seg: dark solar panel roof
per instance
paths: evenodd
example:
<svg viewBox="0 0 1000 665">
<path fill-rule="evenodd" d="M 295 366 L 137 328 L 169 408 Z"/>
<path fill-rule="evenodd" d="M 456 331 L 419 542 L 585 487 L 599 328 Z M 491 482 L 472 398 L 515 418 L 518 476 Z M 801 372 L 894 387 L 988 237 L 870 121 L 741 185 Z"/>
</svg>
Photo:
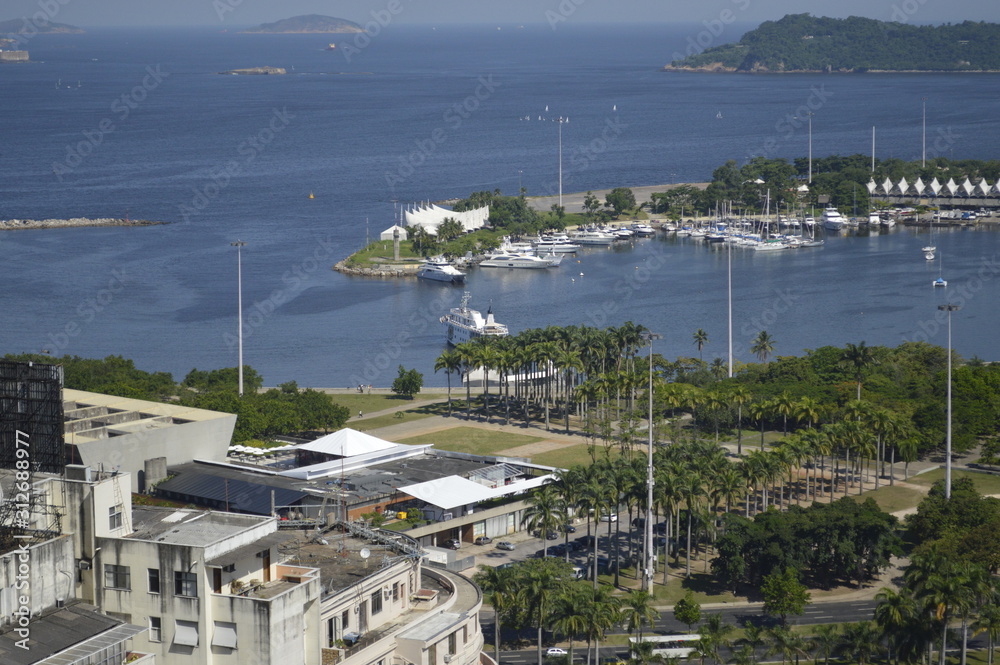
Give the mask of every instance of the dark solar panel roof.
<svg viewBox="0 0 1000 665">
<path fill-rule="evenodd" d="M 80 603 L 53 610 L 31 620 L 28 629 L 30 633 L 27 650 L 17 647 L 16 642 L 22 639 L 11 626 L 0 635 L 0 662 L 4 665 L 29 665 L 120 626 L 123 622 L 99 613 L 95 607 Z M 130 634 L 123 634 L 120 639 L 126 639 Z"/>
<path fill-rule="evenodd" d="M 271 515 L 271 493 L 274 492 L 274 505 L 281 506 L 293 505 L 309 494 L 304 492 L 269 484 L 263 477 L 259 483 L 224 477 L 201 472 L 184 472 L 158 485 L 156 490 L 167 498 L 193 502 L 229 511 L 265 515 Z"/>
</svg>

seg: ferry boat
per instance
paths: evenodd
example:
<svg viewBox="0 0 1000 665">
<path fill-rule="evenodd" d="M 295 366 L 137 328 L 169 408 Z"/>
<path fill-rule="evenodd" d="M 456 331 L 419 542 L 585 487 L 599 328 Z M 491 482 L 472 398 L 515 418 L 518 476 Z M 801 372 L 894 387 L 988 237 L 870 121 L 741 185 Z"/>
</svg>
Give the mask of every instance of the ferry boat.
<svg viewBox="0 0 1000 665">
<path fill-rule="evenodd" d="M 845 220 L 839 211 L 835 208 L 831 206 L 826 208 L 823 212 L 821 219 L 821 223 L 825 229 L 833 231 L 839 231 L 845 224 Z"/>
<path fill-rule="evenodd" d="M 418 278 L 457 284 L 463 284 L 465 281 L 466 274 L 458 270 L 442 257 L 435 257 L 427 260 L 417 273 Z"/>
<path fill-rule="evenodd" d="M 447 326 L 447 342 L 452 345 L 458 345 L 469 341 L 477 337 L 505 337 L 509 334 L 507 325 L 495 322 L 491 306 L 484 317 L 480 312 L 469 307 L 472 294 L 465 292 L 459 306 L 451 309 L 448 314 L 440 318 L 440 322 Z"/>
</svg>

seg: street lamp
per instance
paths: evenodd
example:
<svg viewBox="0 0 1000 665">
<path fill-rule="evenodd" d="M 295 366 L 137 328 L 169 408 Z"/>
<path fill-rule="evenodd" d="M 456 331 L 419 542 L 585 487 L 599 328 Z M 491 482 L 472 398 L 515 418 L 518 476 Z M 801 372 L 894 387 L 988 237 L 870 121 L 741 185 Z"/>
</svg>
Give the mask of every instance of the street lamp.
<svg viewBox="0 0 1000 665">
<path fill-rule="evenodd" d="M 948 313 L 947 354 L 947 414 L 946 437 L 945 482 L 945 498 L 949 500 L 951 496 L 952 436 L 952 356 L 951 333 L 951 313 L 960 309 L 958 305 L 938 305 L 938 309 Z"/>
<path fill-rule="evenodd" d="M 231 242 L 231 246 L 236 246 L 238 255 L 238 356 L 238 376 L 239 384 L 238 389 L 240 397 L 244 394 L 243 373 L 243 347 L 242 324 L 242 286 L 241 263 L 241 248 L 247 244 L 245 241 L 239 241 Z"/>
<path fill-rule="evenodd" d="M 559 181 L 559 205 L 561 209 L 563 205 L 562 176 L 562 140 L 561 135 L 564 118 L 560 116 L 557 120 L 559 128 L 558 134 L 559 138 L 559 171 L 558 175 Z"/>
<path fill-rule="evenodd" d="M 925 168 L 926 156 L 926 97 L 922 97 L 922 168 Z"/>
<path fill-rule="evenodd" d="M 647 483 L 647 500 L 644 535 L 645 557 L 645 567 L 642 585 L 642 589 L 646 591 L 652 591 L 655 552 L 653 538 L 652 512 L 654 479 L 653 470 L 653 362 L 652 344 L 653 340 L 663 338 L 659 333 L 645 332 L 641 338 L 649 342 L 648 416 Z"/>
</svg>

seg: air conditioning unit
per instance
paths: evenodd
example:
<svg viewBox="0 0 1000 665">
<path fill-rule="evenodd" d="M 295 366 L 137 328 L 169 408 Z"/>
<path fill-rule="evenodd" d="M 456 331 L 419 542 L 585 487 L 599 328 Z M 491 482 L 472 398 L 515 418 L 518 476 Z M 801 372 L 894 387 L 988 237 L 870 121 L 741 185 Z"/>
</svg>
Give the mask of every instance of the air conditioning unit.
<svg viewBox="0 0 1000 665">
<path fill-rule="evenodd" d="M 442 521 L 447 521 L 453 519 L 453 513 L 449 512 L 446 512 L 442 514 Z"/>
<path fill-rule="evenodd" d="M 89 570 L 93 567 L 91 561 L 84 559 L 78 560 L 77 566 L 79 570 Z"/>
<path fill-rule="evenodd" d="M 453 660 L 453 655 L 449 654 L 445 654 L 447 655 L 444 655 L 443 659 L 445 663 L 449 663 Z"/>
</svg>

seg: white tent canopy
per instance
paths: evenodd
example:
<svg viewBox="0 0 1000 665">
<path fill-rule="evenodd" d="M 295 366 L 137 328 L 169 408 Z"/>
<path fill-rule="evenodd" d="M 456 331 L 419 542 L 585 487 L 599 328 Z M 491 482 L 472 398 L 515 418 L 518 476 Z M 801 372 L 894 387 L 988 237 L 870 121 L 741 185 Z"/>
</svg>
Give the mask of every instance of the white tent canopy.
<svg viewBox="0 0 1000 665">
<path fill-rule="evenodd" d="M 297 450 L 316 452 L 339 457 L 351 457 L 377 451 L 395 448 L 396 444 L 349 428 L 345 428 L 336 432 L 327 435 L 308 443 L 296 446 Z"/>
<path fill-rule="evenodd" d="M 538 487 L 555 478 L 550 474 L 496 487 L 490 487 L 459 476 L 451 476 L 416 484 L 400 487 L 398 491 L 445 510 L 449 510 L 460 506 L 474 504 L 483 501 L 513 494 Z"/>
<path fill-rule="evenodd" d="M 380 233 L 380 240 L 385 241 L 394 239 L 394 231 L 398 229 L 400 240 L 407 240 L 407 230 L 405 227 L 398 225 L 394 225 Z"/>
<path fill-rule="evenodd" d="M 489 215 L 489 206 L 462 212 L 456 212 L 431 204 L 424 204 L 404 211 L 404 219 L 407 227 L 423 227 L 430 235 L 436 235 L 436 229 L 447 218 L 455 219 L 467 232 L 482 228 L 487 223 Z"/>
</svg>

